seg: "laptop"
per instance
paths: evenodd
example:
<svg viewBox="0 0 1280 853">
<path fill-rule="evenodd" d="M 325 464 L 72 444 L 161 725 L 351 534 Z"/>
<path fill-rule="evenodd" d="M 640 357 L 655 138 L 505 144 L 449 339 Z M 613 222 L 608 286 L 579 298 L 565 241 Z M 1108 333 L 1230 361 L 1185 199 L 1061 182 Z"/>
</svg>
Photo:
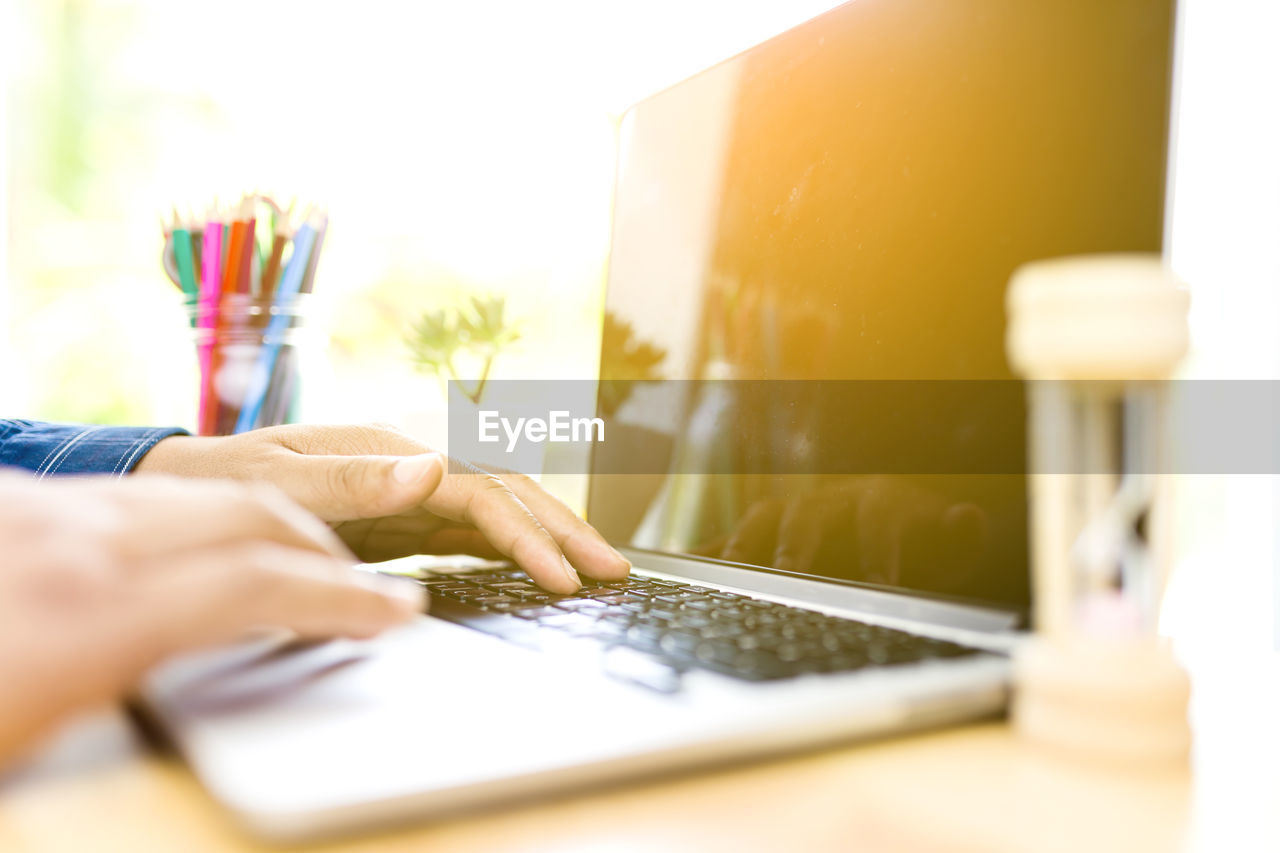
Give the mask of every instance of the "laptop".
<svg viewBox="0 0 1280 853">
<path fill-rule="evenodd" d="M 608 281 L 598 409 L 610 432 L 591 454 L 587 516 L 635 565 L 628 581 L 589 584 L 574 596 L 551 596 L 513 564 L 423 559 L 419 576 L 433 596 L 429 615 L 370 641 L 295 645 L 268 639 L 184 657 L 156 669 L 143 688 L 144 702 L 210 793 L 255 835 L 291 842 L 426 819 L 682 768 L 774 754 L 999 714 L 1006 704 L 1010 652 L 1029 626 L 1024 400 L 1004 356 L 1004 289 L 1014 268 L 1035 258 L 1097 252 L 1162 249 L 1174 20 L 1170 0 L 1002 2 L 998 0 L 855 0 L 636 104 L 623 119 Z"/>
</svg>

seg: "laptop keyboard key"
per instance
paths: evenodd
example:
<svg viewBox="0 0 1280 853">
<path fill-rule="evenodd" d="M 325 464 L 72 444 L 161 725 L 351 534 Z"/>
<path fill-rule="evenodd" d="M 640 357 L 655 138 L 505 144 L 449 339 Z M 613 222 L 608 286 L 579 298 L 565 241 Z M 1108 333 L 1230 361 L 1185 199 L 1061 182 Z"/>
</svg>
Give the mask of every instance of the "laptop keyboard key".
<svg viewBox="0 0 1280 853">
<path fill-rule="evenodd" d="M 695 657 L 700 661 L 707 663 L 729 666 L 739 656 L 740 651 L 735 644 L 726 642 L 702 642 L 695 648 Z"/>
<path fill-rule="evenodd" d="M 747 629 L 740 625 L 730 622 L 723 621 L 712 623 L 701 630 L 701 635 L 709 639 L 725 639 L 736 638 L 747 633 Z"/>
<path fill-rule="evenodd" d="M 822 671 L 833 673 L 852 671 L 866 666 L 870 663 L 865 656 L 854 654 L 837 653 L 820 659 L 819 664 Z"/>
<path fill-rule="evenodd" d="M 694 612 L 688 612 L 681 610 L 677 615 L 675 622 L 679 626 L 691 629 L 700 629 L 712 625 L 713 621 L 703 614 Z"/>
<path fill-rule="evenodd" d="M 478 606 L 486 608 L 493 605 L 504 604 L 515 604 L 511 600 L 502 596 L 487 595 L 489 596 L 473 596 L 461 597 L 459 600 Z"/>
<path fill-rule="evenodd" d="M 794 674 L 793 670 L 775 656 L 767 652 L 758 651 L 743 653 L 734 660 L 733 665 L 734 672 L 742 677 L 753 680 L 770 680 L 784 677 Z"/>
<path fill-rule="evenodd" d="M 677 658 L 685 658 L 693 656 L 697 648 L 704 641 L 700 634 L 680 631 L 669 631 L 663 633 L 659 642 L 659 646 L 662 651 Z"/>
<path fill-rule="evenodd" d="M 421 585 L 429 589 L 443 587 L 455 587 L 459 586 L 458 582 L 450 579 L 428 578 L 417 582 Z"/>
<path fill-rule="evenodd" d="M 502 601 L 501 602 L 487 603 L 479 605 L 486 611 L 501 613 L 508 613 L 522 608 L 522 602 Z"/>
<path fill-rule="evenodd" d="M 579 613 L 586 615 L 598 616 L 608 611 L 607 604 L 590 599 L 572 599 L 555 602 L 554 606 L 567 611 Z"/>
<path fill-rule="evenodd" d="M 526 607 L 511 611 L 512 615 L 518 618 L 528 620 L 539 620 L 544 617 L 551 616 L 565 615 L 565 612 L 554 607 L 543 605 L 544 606 Z"/>
</svg>

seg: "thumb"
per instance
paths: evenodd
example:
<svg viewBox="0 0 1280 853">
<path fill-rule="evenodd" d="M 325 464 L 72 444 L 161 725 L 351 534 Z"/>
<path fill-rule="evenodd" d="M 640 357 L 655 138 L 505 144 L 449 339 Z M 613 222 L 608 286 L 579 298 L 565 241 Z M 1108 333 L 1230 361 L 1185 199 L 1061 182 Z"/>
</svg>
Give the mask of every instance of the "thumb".
<svg viewBox="0 0 1280 853">
<path fill-rule="evenodd" d="M 444 475 L 443 457 L 440 453 L 432 452 L 409 456 L 374 456 L 299 455 L 296 459 L 297 467 L 295 487 L 289 491 L 301 504 L 325 521 L 333 522 L 389 516 L 420 506 L 439 487 Z"/>
</svg>

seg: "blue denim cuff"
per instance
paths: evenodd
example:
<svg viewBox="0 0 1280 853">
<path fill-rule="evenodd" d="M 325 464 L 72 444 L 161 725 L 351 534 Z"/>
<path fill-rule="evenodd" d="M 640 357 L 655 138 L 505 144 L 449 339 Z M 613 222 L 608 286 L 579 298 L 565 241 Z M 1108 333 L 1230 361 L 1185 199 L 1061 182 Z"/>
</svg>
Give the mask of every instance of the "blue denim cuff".
<svg viewBox="0 0 1280 853">
<path fill-rule="evenodd" d="M 145 453 L 161 440 L 170 436 L 189 434 L 177 427 L 152 428 L 92 426 L 48 423 L 17 420 L 0 420 L 0 464 L 29 470 L 37 477 L 82 474 L 107 474 L 120 476 L 132 470 Z"/>
</svg>

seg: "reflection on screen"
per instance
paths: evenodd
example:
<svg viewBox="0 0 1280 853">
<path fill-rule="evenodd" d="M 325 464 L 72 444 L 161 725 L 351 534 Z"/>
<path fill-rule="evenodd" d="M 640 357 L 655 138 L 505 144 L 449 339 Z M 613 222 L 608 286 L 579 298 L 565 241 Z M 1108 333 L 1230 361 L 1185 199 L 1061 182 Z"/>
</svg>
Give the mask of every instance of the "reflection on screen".
<svg viewBox="0 0 1280 853">
<path fill-rule="evenodd" d="M 834 474 L 829 463 L 855 435 L 883 442 L 910 435 L 961 457 L 1024 442 L 1025 410 L 1019 395 L 1001 405 L 978 405 L 926 381 L 882 410 L 824 396 L 791 395 L 790 411 L 778 412 L 732 382 L 694 383 L 679 413 L 644 403 L 652 379 L 803 380 L 929 380 L 1012 379 L 1004 354 L 1004 289 L 1015 267 L 1033 259 L 1082 253 L 1161 249 L 1172 17 L 1170 0 L 1119 0 L 1105 4 L 1055 0 L 857 0 L 635 106 L 624 122 L 601 371 L 604 378 L 621 380 L 599 406 L 626 435 L 604 452 L 642 454 L 664 475 L 595 475 L 589 517 L 614 541 L 780 570 L 1023 605 L 1028 600 L 1026 480 L 1011 474 L 900 473 Z"/>
</svg>

